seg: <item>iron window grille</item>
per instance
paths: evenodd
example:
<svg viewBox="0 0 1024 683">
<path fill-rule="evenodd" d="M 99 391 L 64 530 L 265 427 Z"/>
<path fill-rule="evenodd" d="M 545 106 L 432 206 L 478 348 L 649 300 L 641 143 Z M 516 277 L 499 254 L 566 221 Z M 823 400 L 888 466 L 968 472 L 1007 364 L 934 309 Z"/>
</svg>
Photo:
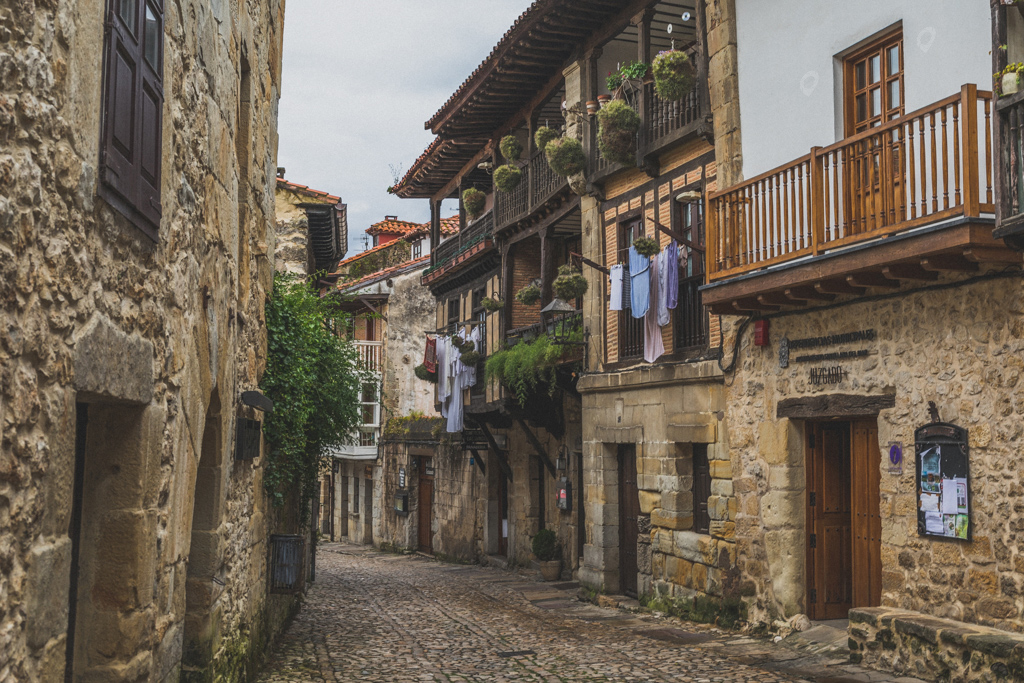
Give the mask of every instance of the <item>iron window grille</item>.
<svg viewBox="0 0 1024 683">
<path fill-rule="evenodd" d="M 304 563 L 305 553 L 305 538 L 300 535 L 272 534 L 270 538 L 270 593 L 296 594 L 303 590 L 305 581 Z"/>
</svg>

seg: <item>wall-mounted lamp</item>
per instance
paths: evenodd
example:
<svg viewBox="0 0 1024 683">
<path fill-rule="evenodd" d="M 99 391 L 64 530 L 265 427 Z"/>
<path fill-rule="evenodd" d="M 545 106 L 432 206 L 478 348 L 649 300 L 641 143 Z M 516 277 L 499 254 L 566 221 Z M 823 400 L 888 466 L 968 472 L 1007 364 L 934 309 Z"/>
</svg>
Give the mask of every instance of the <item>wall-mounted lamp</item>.
<svg viewBox="0 0 1024 683">
<path fill-rule="evenodd" d="M 676 196 L 676 201 L 683 203 L 699 203 L 702 199 L 702 194 L 698 191 L 689 191 L 687 192 L 682 192 Z"/>
</svg>

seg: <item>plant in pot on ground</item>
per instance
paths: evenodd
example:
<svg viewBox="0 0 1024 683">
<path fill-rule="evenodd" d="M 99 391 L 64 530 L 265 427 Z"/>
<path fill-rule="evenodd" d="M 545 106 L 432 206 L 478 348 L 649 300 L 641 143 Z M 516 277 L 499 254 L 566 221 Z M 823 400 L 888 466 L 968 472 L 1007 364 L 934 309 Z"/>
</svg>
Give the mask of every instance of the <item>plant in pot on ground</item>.
<svg viewBox="0 0 1024 683">
<path fill-rule="evenodd" d="M 562 177 L 569 177 L 584 171 L 586 164 L 586 158 L 581 142 L 573 137 L 563 137 L 550 141 L 544 149 L 548 163 L 554 173 Z"/>
<path fill-rule="evenodd" d="M 549 529 L 542 529 L 532 538 L 532 551 L 538 562 L 541 574 L 546 581 L 553 581 L 558 579 L 560 574 L 560 562 L 558 558 L 558 547 L 556 534 Z"/>
<path fill-rule="evenodd" d="M 503 192 L 510 192 L 516 188 L 522 180 L 523 175 L 522 171 L 518 167 L 511 164 L 508 164 L 498 167 L 494 172 L 494 186 L 499 190 Z"/>
<path fill-rule="evenodd" d="M 472 218 L 477 218 L 483 211 L 486 204 L 486 196 L 481 190 L 474 188 L 468 188 L 463 193 L 462 198 L 464 207 L 468 215 Z"/>
<path fill-rule="evenodd" d="M 558 270 L 558 275 L 552 284 L 553 290 L 556 296 L 564 301 L 569 302 L 573 301 L 584 296 L 588 289 L 588 282 L 579 269 L 574 268 L 569 264 L 561 266 Z"/>
<path fill-rule="evenodd" d="M 651 237 L 640 236 L 634 239 L 633 246 L 641 256 L 650 257 L 657 255 L 660 251 L 660 246 L 657 240 Z"/>
<path fill-rule="evenodd" d="M 599 148 L 603 157 L 610 162 L 619 163 L 629 166 L 635 166 L 636 160 L 636 134 L 641 124 L 639 115 L 623 101 L 617 100 L 611 102 L 599 112 L 598 117 L 599 124 L 598 141 Z"/>
<path fill-rule="evenodd" d="M 694 82 L 694 72 L 693 65 L 686 53 L 678 50 L 671 50 L 660 52 L 653 62 L 652 69 L 657 94 L 664 100 L 681 100 L 692 90 Z"/>
</svg>

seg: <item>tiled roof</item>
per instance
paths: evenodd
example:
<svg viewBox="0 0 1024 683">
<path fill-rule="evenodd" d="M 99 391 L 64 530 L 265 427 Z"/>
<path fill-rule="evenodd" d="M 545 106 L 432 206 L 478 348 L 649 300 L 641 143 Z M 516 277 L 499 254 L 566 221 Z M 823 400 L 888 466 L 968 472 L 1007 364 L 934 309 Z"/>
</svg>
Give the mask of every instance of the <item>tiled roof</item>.
<svg viewBox="0 0 1024 683">
<path fill-rule="evenodd" d="M 458 234 L 460 227 L 459 215 L 454 216 L 441 220 L 441 233 L 442 237 L 452 236 Z M 406 234 L 404 238 L 408 240 L 411 238 L 418 237 L 429 234 L 430 230 L 430 223 L 428 222 L 419 226 L 416 230 Z"/>
<path fill-rule="evenodd" d="M 282 178 L 277 178 L 277 187 L 285 189 L 311 197 L 337 203 L 341 203 L 341 198 L 323 191 L 312 189 L 305 185 L 290 182 Z"/>
<path fill-rule="evenodd" d="M 372 273 L 354 281 L 339 283 L 337 288 L 342 291 L 350 291 L 373 283 L 408 270 L 412 270 L 420 266 L 425 266 L 429 263 L 430 257 L 429 254 L 419 258 L 410 260 L 383 270 Z"/>
<path fill-rule="evenodd" d="M 384 220 L 370 226 L 366 231 L 367 234 L 374 235 L 383 233 L 404 235 L 417 229 L 420 224 L 411 222 L 399 220 L 395 217 L 388 216 Z"/>
</svg>

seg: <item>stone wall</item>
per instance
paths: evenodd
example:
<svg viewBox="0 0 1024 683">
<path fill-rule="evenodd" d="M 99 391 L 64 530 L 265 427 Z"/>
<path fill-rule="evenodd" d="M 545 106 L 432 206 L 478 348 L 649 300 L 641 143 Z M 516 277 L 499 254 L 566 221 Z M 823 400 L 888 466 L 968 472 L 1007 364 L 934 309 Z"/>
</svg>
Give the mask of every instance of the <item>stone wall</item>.
<svg viewBox="0 0 1024 683">
<path fill-rule="evenodd" d="M 737 503 L 736 529 L 739 567 L 743 574 L 754 618 L 767 621 L 806 612 L 806 530 L 805 421 L 777 417 L 778 402 L 787 398 L 821 396 L 832 393 L 872 396 L 895 394 L 895 406 L 877 414 L 878 440 L 875 463 L 881 469 L 881 605 L 1024 632 L 1024 586 L 1021 581 L 1024 558 L 1016 536 L 1022 513 L 1016 473 L 1022 465 L 1018 444 L 1024 432 L 1019 385 L 1024 363 L 1024 310 L 1020 275 L 965 283 L 947 280 L 931 290 L 897 292 L 887 297 L 778 316 L 771 320 L 771 347 L 754 348 L 749 331 L 742 337 L 736 370 L 726 383 L 727 429 Z M 941 418 L 969 430 L 973 542 L 932 540 L 918 535 L 913 453 L 914 430 L 930 421 L 927 402 L 935 401 Z M 809 369 L 820 364 L 791 362 L 788 368 L 779 367 L 778 341 L 849 332 L 871 327 L 877 338 L 854 345 L 867 350 L 868 355 L 839 362 L 848 373 L 838 385 L 815 385 L 809 379 Z M 889 474 L 884 444 L 902 441 L 906 459 L 902 476 Z"/>
<path fill-rule="evenodd" d="M 266 534 L 273 523 L 262 488 L 260 461 L 233 462 L 234 436 L 240 391 L 256 388 L 264 366 L 263 301 L 271 285 L 274 211 L 273 192 L 284 2 L 205 3 L 190 0 L 165 4 L 161 204 L 162 218 L 155 242 L 97 197 L 105 1 L 47 2 L 8 3 L 0 11 L 0 185 L 0 484 L 0 634 L 0 680 L 58 680 L 63 677 L 73 548 L 69 536 L 76 466 L 76 423 L 88 415 L 79 464 L 85 481 L 78 590 L 77 671 L 93 680 L 177 680 L 184 653 L 197 668 L 236 680 L 260 658 L 279 610 L 266 599 Z M 242 55 L 251 66 L 252 102 L 239 106 Z M 240 159 L 250 171 L 240 178 Z M 249 137 L 236 133 L 247 122 Z"/>
<path fill-rule="evenodd" d="M 299 192 L 277 183 L 275 193 L 275 270 L 304 276 L 309 272 L 310 258 L 308 247 L 308 222 L 305 211 L 297 205 L 312 200 Z"/>
<path fill-rule="evenodd" d="M 393 417 L 404 417 L 415 413 L 429 417 L 436 415 L 434 407 L 434 385 L 416 378 L 414 369 L 423 362 L 427 332 L 435 332 L 435 301 L 429 290 L 419 282 L 424 269 L 420 268 L 394 277 L 386 310 L 385 365 L 383 376 L 383 409 L 382 422 Z"/>
</svg>

